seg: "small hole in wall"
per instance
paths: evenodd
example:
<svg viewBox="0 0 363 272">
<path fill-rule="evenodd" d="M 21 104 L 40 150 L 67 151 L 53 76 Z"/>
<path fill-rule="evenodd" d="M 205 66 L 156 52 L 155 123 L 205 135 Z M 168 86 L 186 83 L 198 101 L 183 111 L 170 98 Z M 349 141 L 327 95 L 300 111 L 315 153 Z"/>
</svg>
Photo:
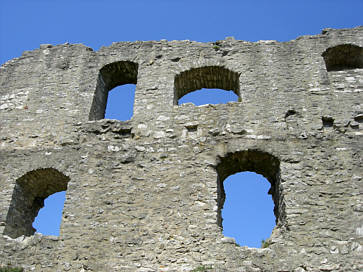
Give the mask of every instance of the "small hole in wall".
<svg viewBox="0 0 363 272">
<path fill-rule="evenodd" d="M 110 91 L 108 95 L 105 116 L 106 119 L 129 120 L 130 120 L 133 114 L 133 108 L 136 84 L 126 84 L 116 87 Z"/>
<path fill-rule="evenodd" d="M 193 132 L 197 132 L 198 126 L 196 125 L 189 125 L 191 126 L 186 126 L 187 130 L 189 133 Z"/>
<path fill-rule="evenodd" d="M 223 225 L 223 235 L 229 237 L 234 237 L 238 245 L 258 248 L 261 247 L 261 241 L 270 237 L 272 230 L 275 226 L 275 217 L 273 212 L 274 206 L 272 198 L 268 193 L 270 186 L 269 182 L 261 175 L 251 172 L 241 172 L 230 176 L 224 181 L 224 187 L 226 198 L 222 211 Z"/>
<path fill-rule="evenodd" d="M 39 210 L 38 214 L 33 223 L 33 227 L 37 230 L 35 231 L 44 235 L 52 235 L 59 236 L 60 226 L 62 218 L 62 213 L 64 205 L 66 192 L 62 191 L 51 195 L 44 200 L 44 207 Z"/>
<path fill-rule="evenodd" d="M 323 127 L 333 127 L 334 121 L 334 119 L 332 117 L 328 116 L 323 116 L 322 119 Z"/>
<path fill-rule="evenodd" d="M 284 118 L 286 119 L 290 116 L 292 116 L 298 113 L 293 109 L 289 109 L 285 114 L 285 117 Z"/>
</svg>

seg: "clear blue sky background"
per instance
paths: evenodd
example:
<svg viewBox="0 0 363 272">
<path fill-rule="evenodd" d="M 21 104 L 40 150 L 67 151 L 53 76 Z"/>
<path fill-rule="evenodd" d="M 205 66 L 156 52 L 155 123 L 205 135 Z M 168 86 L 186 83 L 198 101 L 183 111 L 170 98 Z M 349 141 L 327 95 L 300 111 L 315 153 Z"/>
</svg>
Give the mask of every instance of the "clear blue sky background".
<svg viewBox="0 0 363 272">
<path fill-rule="evenodd" d="M 306 0 L 302 1 L 286 0 L 217 0 L 131 0 L 127 1 L 117 0 L 0 0 L 0 63 L 21 55 L 23 51 L 37 48 L 44 43 L 59 44 L 67 42 L 74 43 L 82 43 L 96 50 L 117 41 L 154 40 L 179 40 L 214 41 L 223 39 L 227 36 L 233 36 L 237 39 L 250 41 L 269 40 L 288 41 L 302 35 L 319 34 L 324 27 L 345 28 L 363 25 L 363 0 Z M 236 237 L 238 244 L 259 247 L 262 240 L 270 235 L 273 225 L 272 203 L 271 198 L 266 197 L 269 183 L 261 178 L 247 173 L 248 178 L 234 177 L 225 181 L 227 197 L 223 214 L 225 218 L 224 235 Z M 57 229 L 49 223 L 56 221 L 49 216 L 57 214 L 51 203 L 46 205 L 51 207 L 49 215 L 45 215 L 45 222 L 36 227 L 40 232 L 49 233 L 49 228 L 57 233 Z M 187 99 L 196 103 L 220 103 L 225 96 L 212 96 L 212 100 L 202 101 L 204 94 L 198 94 Z M 227 223 L 228 213 L 233 213 L 237 222 Z M 117 102 L 115 106 L 108 105 L 108 110 L 115 108 L 123 101 L 110 99 Z M 129 100 L 121 98 L 127 106 L 133 104 L 129 94 Z M 261 193 L 265 200 L 260 200 L 255 192 Z M 234 187 L 228 192 L 230 186 L 235 183 Z M 123 93 L 133 93 L 128 89 Z M 123 91 L 114 90 L 110 94 Z M 267 206 L 261 208 L 257 203 Z M 106 117 L 112 118 L 112 114 Z"/>
</svg>

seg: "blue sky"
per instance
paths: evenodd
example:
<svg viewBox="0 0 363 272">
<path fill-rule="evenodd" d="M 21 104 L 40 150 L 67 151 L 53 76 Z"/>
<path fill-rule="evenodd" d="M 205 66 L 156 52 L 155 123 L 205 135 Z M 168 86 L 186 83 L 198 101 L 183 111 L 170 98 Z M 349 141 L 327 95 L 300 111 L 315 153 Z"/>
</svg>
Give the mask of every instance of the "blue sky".
<svg viewBox="0 0 363 272">
<path fill-rule="evenodd" d="M 233 36 L 237 39 L 252 41 L 263 40 L 272 40 L 287 41 L 306 34 L 319 34 L 324 27 L 342 28 L 362 25 L 363 0 L 274 0 L 164 0 L 76 0 L 0 0 L 0 49 L 1 63 L 9 59 L 20 56 L 24 50 L 39 48 L 39 44 L 45 43 L 60 44 L 65 42 L 76 43 L 82 43 L 96 50 L 101 46 L 117 41 L 154 40 L 166 39 L 171 40 L 182 40 L 186 39 L 204 42 L 220 40 L 228 36 Z"/>
<path fill-rule="evenodd" d="M 288 41 L 302 35 L 319 34 L 323 28 L 347 28 L 363 25 L 363 0 L 306 0 L 302 1 L 286 0 L 246 0 L 139 0 L 126 1 L 118 0 L 61 0 L 0 0 L 0 64 L 21 55 L 23 51 L 37 48 L 43 43 L 59 44 L 67 42 L 72 43 L 82 43 L 96 50 L 117 41 L 154 40 L 166 39 L 171 40 L 194 40 L 203 42 L 220 40 L 232 35 L 237 39 L 250 41 L 269 40 Z M 224 214 L 227 218 L 227 208 L 231 206 L 231 211 L 239 221 L 230 230 L 225 218 L 224 235 L 236 237 L 239 244 L 259 247 L 262 239 L 268 238 L 272 230 L 271 217 L 273 205 L 265 192 L 269 185 L 267 181 L 247 173 L 247 179 L 242 181 L 242 177 L 234 177 L 224 182 L 227 191 L 230 184 L 247 185 L 244 189 L 236 187 L 231 189 L 237 196 L 227 192 Z M 47 227 L 57 231 L 49 222 L 55 221 L 46 215 L 45 223 L 41 223 L 41 227 Z M 222 103 L 221 97 L 214 97 L 212 102 L 200 102 L 203 103 Z M 263 213 L 257 205 L 261 201 L 267 205 Z M 261 192 L 265 200 L 259 200 L 253 192 Z M 129 95 L 129 100 L 121 99 L 128 105 L 133 105 Z M 254 221 L 253 216 L 257 217 L 255 225 L 245 223 Z M 195 100 L 199 97 L 189 99 L 196 104 Z M 264 232 L 259 232 L 259 228 L 265 228 Z M 249 199 L 243 204 L 238 201 Z M 52 207 L 50 214 L 56 214 Z M 107 108 L 115 108 L 120 106 L 114 105 Z M 120 91 L 114 90 L 109 95 Z M 250 207 L 253 211 L 247 212 Z"/>
</svg>

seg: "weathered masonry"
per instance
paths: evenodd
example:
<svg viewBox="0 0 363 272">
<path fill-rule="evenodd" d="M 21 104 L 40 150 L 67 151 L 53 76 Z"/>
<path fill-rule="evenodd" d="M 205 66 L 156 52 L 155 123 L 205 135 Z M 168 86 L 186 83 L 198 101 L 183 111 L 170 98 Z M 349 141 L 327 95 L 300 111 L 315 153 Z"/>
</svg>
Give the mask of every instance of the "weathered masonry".
<svg viewBox="0 0 363 272">
<path fill-rule="evenodd" d="M 363 117 L 363 26 L 352 29 L 325 29 L 321 35 L 301 37 L 290 42 L 262 41 L 253 43 L 228 38 L 212 43 L 180 41 L 119 42 L 95 51 L 83 45 L 44 45 L 2 65 L 0 71 L 0 265 L 22 266 L 27 271 L 188 271 L 205 266 L 215 271 L 358 271 L 363 269 L 362 125 Z M 220 211 L 225 199 L 223 184 L 225 177 L 240 171 L 252 171 L 264 175 L 271 184 L 271 192 L 275 205 L 276 226 L 265 249 L 241 247 L 222 235 Z M 66 199 L 59 238 L 35 233 L 32 223 L 47 196 L 65 189 Z M 133 118 L 125 122 L 103 119 L 109 90 L 127 83 L 136 84 Z M 214 105 L 195 106 L 191 104 L 177 105 L 183 95 L 201 88 L 218 88 L 233 91 L 239 98 L 238 102 Z"/>
</svg>

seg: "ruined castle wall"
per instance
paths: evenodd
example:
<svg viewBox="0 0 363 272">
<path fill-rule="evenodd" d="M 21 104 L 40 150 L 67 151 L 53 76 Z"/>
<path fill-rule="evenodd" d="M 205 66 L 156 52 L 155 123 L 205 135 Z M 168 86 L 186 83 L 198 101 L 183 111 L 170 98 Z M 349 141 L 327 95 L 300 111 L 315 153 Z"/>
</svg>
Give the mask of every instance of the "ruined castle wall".
<svg viewBox="0 0 363 272">
<path fill-rule="evenodd" d="M 363 66 L 346 67 L 338 71 L 328 71 L 323 53 L 334 59 L 350 51 L 341 45 L 352 44 L 357 46 L 358 54 L 351 57 L 359 60 L 363 45 L 363 28 L 324 31 L 321 35 L 301 37 L 293 41 L 281 43 L 275 41 L 245 42 L 229 38 L 213 43 L 183 41 L 121 42 L 95 51 L 82 45 L 45 45 L 3 65 L 0 70 L 0 110 L 1 114 L 0 227 L 0 264 L 11 263 L 38 271 L 189 271 L 201 265 L 211 265 L 217 271 L 354 271 L 359 269 L 359 260 L 362 253 L 362 199 L 361 194 L 362 98 Z M 277 224 L 269 240 L 270 246 L 264 250 L 240 247 L 221 234 L 220 211 L 223 201 L 223 178 L 235 172 L 248 170 L 262 174 L 271 182 Z M 29 218 L 24 213 L 35 197 L 42 197 L 62 186 L 64 180 L 67 184 L 67 194 L 59 238 L 21 233 L 21 218 Z M 125 83 L 136 83 L 134 114 L 130 121 L 103 120 L 103 113 L 109 88 Z M 177 99 L 194 88 L 213 87 L 233 90 L 240 98 L 239 102 L 215 105 L 196 106 L 189 104 L 178 106 Z M 338 48 L 332 54 L 327 48 Z"/>
</svg>

